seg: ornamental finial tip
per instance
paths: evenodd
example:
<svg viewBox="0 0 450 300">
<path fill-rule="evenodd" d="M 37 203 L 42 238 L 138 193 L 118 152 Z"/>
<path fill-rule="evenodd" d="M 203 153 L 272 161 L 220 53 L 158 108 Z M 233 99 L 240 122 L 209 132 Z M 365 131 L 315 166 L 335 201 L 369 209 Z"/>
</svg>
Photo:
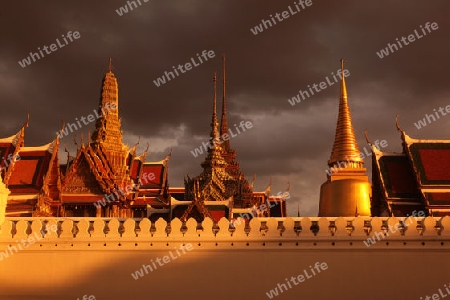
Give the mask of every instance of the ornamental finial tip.
<svg viewBox="0 0 450 300">
<path fill-rule="evenodd" d="M 108 71 L 111 72 L 112 72 L 114 67 L 113 68 L 112 57 L 109 58 L 109 62 Z"/>
</svg>

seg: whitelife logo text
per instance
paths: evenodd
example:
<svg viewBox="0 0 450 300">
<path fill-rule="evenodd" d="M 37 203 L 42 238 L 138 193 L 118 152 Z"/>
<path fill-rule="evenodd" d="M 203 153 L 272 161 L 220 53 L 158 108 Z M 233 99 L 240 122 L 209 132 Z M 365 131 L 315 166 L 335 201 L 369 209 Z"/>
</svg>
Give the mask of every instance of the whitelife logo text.
<svg viewBox="0 0 450 300">
<path fill-rule="evenodd" d="M 316 262 L 314 266 L 314 267 L 310 266 L 310 270 L 312 274 L 312 275 L 309 274 L 307 270 L 303 270 L 303 274 L 301 274 L 296 277 L 292 276 L 290 279 L 286 278 L 285 277 L 286 284 L 282 283 L 278 283 L 277 288 L 273 289 L 266 293 L 266 294 L 270 300 L 271 299 L 279 295 L 279 292 L 283 294 L 283 287 L 286 291 L 292 288 L 291 281 L 295 286 L 305 281 L 305 279 L 309 279 L 317 275 L 314 269 L 316 269 L 317 273 L 321 273 L 321 269 L 323 271 L 328 269 L 328 267 L 327 263 L 323 262 L 322 263 Z M 288 289 L 287 284 L 290 288 Z"/>
<path fill-rule="evenodd" d="M 69 39 L 71 43 L 72 41 L 73 43 L 74 39 L 79 39 L 81 36 L 79 32 L 77 31 L 73 32 L 69 31 L 66 36 L 62 35 L 65 44 L 62 44 L 59 39 L 58 37 L 56 40 L 57 44 L 54 43 L 49 46 L 44 45 L 42 50 L 39 46 L 38 48 L 38 52 L 40 53 L 36 53 L 30 52 L 29 56 L 21 61 L 18 62 L 21 67 L 24 68 L 29 65 L 30 65 L 32 61 L 35 62 L 40 59 L 44 57 L 44 55 L 43 50 L 47 55 L 69 44 L 70 43 L 66 40 Z M 58 45 L 59 47 L 56 46 Z"/>
<path fill-rule="evenodd" d="M 188 62 L 183 65 L 179 64 L 177 67 L 173 66 L 173 70 L 177 76 L 181 75 L 177 72 L 177 68 L 181 73 L 185 73 L 190 70 L 192 69 L 192 65 L 196 67 L 203 63 L 202 56 L 204 60 L 204 62 L 208 61 L 208 58 L 214 58 L 215 54 L 213 50 L 208 50 L 210 51 L 203 50 L 202 54 L 200 56 L 197 52 L 197 56 L 199 63 L 196 63 L 195 59 L 191 57 L 191 60 L 192 64 Z M 166 77 L 169 82 L 171 79 L 175 79 L 175 74 L 171 71 L 165 71 L 163 76 L 158 78 L 152 82 L 158 87 L 161 85 L 166 83 Z"/>
<path fill-rule="evenodd" d="M 406 37 L 402 36 L 400 40 L 396 38 L 397 43 L 400 48 L 402 48 L 402 44 L 400 41 L 401 40 L 405 46 L 408 45 L 416 40 L 416 38 L 419 39 L 427 35 L 427 33 L 424 28 L 420 25 L 421 30 L 424 35 L 420 35 L 417 31 L 418 30 L 414 30 L 414 34 L 410 34 L 406 39 Z M 380 58 L 381 59 L 387 56 L 395 51 L 398 51 L 399 49 L 395 43 L 392 44 L 388 43 L 387 47 L 379 52 L 375 52 Z M 425 27 L 430 34 L 431 30 L 431 29 L 436 30 L 439 28 L 437 23 L 435 22 L 432 23 L 428 22 L 425 25 Z M 405 40 L 408 39 L 409 43 Z"/>
<path fill-rule="evenodd" d="M 294 3 L 296 10 L 291 8 L 291 6 L 287 6 L 289 10 L 284 11 L 281 13 L 276 13 L 274 18 L 272 14 L 269 18 L 273 21 L 267 20 L 261 20 L 261 23 L 253 28 L 249 30 L 255 35 L 256 35 L 263 32 L 264 28 L 266 29 L 270 28 L 266 25 L 268 25 L 271 27 L 277 24 L 275 18 L 280 22 L 302 11 L 308 7 L 312 5 L 312 0 L 308 0 L 304 1 L 303 0 L 299 0 L 298 2 L 299 3 L 295 2 Z"/>
<path fill-rule="evenodd" d="M 331 73 L 335 82 L 330 81 L 330 80 L 327 75 L 326 79 L 326 82 L 321 82 L 318 84 L 313 83 L 312 87 L 308 84 L 309 93 L 310 91 L 311 95 L 306 91 L 299 90 L 299 92 L 297 95 L 290 99 L 288 99 L 288 101 L 293 107 L 296 103 L 300 103 L 303 100 L 310 97 L 310 96 L 314 95 L 314 93 L 313 88 L 317 93 L 319 92 L 326 89 L 327 87 L 332 85 L 342 80 L 342 74 L 341 69 L 338 69 L 335 75 L 333 72 Z M 346 69 L 343 71 L 344 77 L 348 77 L 351 73 Z M 338 76 L 339 80 L 335 77 Z M 302 99 L 299 99 L 301 95 Z M 317 88 L 320 87 L 320 89 Z"/>
<path fill-rule="evenodd" d="M 61 139 L 69 134 L 69 129 L 71 134 L 72 133 L 76 130 L 80 129 L 82 126 L 80 122 L 81 121 L 82 121 L 84 125 L 88 125 L 89 123 L 94 121 L 101 117 L 101 116 L 98 112 L 98 110 L 93 110 L 93 111 L 95 115 L 91 114 L 86 117 L 82 116 L 79 121 L 78 118 L 75 118 L 77 124 L 73 123 L 67 123 L 65 127 L 63 129 L 56 133 L 60 139 Z M 105 108 L 109 113 L 110 109 L 114 111 L 117 107 L 115 103 L 113 103 L 107 102 L 106 104 L 105 102 L 105 107 L 101 108 L 103 115 L 106 115 Z M 77 126 L 78 123 L 78 128 Z"/>
<path fill-rule="evenodd" d="M 143 264 L 141 269 L 138 270 L 131 274 L 132 277 L 136 280 L 137 280 L 142 277 L 143 277 L 147 274 L 149 274 L 149 271 L 152 272 L 158 268 L 156 264 L 156 263 L 161 267 L 171 262 L 171 260 L 175 260 L 179 258 L 182 254 L 186 254 L 186 251 L 190 251 L 193 250 L 193 245 L 189 243 L 187 244 L 183 244 L 177 249 L 175 246 L 176 254 L 177 254 L 175 257 L 172 251 L 173 250 L 169 251 L 169 255 L 166 255 L 161 258 L 157 257 L 154 262 L 152 258 L 151 261 L 151 265 L 147 265 Z M 180 249 L 182 253 L 179 252 Z"/>
<path fill-rule="evenodd" d="M 229 134 L 225 133 L 223 134 L 219 137 L 216 138 L 218 139 L 213 140 L 213 144 L 220 144 L 230 139 L 230 137 L 235 137 L 242 132 L 239 129 L 236 124 L 234 124 L 237 134 L 233 134 L 233 132 L 231 128 L 228 129 Z M 204 154 L 203 153 L 202 145 L 204 147 L 205 151 L 206 152 L 208 148 L 212 147 L 211 141 L 207 142 L 208 143 L 203 142 L 201 147 L 194 149 L 194 151 L 190 151 L 194 157 L 196 157 L 200 154 Z M 252 122 L 248 121 L 241 121 L 239 125 L 241 128 L 244 133 L 247 129 L 245 128 L 249 129 L 253 127 L 253 126 Z"/>
<path fill-rule="evenodd" d="M 436 109 L 433 109 L 434 113 L 435 113 L 436 117 L 432 114 L 428 115 L 429 114 L 425 114 L 425 118 L 421 119 L 423 120 L 418 120 L 418 122 L 413 124 L 415 125 L 417 129 L 421 129 L 421 128 L 426 126 L 429 124 L 431 124 L 432 120 L 434 122 L 438 119 L 440 119 L 440 117 Z M 443 107 L 441 107 L 437 110 L 443 115 L 441 116 L 446 116 L 449 112 L 450 114 L 450 105 L 447 105 L 445 108 L 445 113 Z M 428 124 L 427 123 L 428 120 Z"/>
</svg>

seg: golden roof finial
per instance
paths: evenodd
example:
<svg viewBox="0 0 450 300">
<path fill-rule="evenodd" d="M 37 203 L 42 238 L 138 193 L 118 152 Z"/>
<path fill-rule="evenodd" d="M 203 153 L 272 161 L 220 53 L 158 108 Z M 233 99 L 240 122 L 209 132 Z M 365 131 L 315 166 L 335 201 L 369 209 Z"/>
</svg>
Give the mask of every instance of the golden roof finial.
<svg viewBox="0 0 450 300">
<path fill-rule="evenodd" d="M 341 82 L 340 97 L 342 98 L 346 98 L 347 100 L 347 92 L 345 80 L 344 73 L 344 63 L 345 59 L 343 58 L 341 58 L 341 76 L 342 78 Z"/>
<path fill-rule="evenodd" d="M 83 132 L 80 133 L 81 147 L 84 148 L 84 143 Z"/>
<path fill-rule="evenodd" d="M 404 142 L 405 142 L 405 140 L 407 136 L 406 132 L 400 127 L 399 122 L 399 116 L 397 113 L 396 118 L 396 124 L 397 130 L 401 133 L 401 137 Z"/>
<path fill-rule="evenodd" d="M 213 118 L 217 118 L 216 113 L 216 83 L 217 79 L 216 76 L 216 72 L 214 72 L 213 79 L 214 94 L 213 97 Z"/>
<path fill-rule="evenodd" d="M 256 173 L 254 173 L 253 179 L 249 186 L 250 186 L 250 187 L 253 191 L 255 180 L 256 182 Z"/>
<path fill-rule="evenodd" d="M 368 131 L 367 128 L 364 132 L 366 141 L 368 145 L 372 145 L 368 136 Z"/>
<path fill-rule="evenodd" d="M 222 54 L 222 73 L 223 79 L 222 77 L 223 83 L 223 96 L 224 102 L 223 106 L 225 106 L 226 92 L 226 61 L 225 54 Z"/>
<path fill-rule="evenodd" d="M 221 135 L 229 133 L 228 132 L 228 126 L 226 110 L 226 61 L 225 54 L 222 54 L 222 66 L 223 94 L 222 111 L 221 122 L 220 133 Z M 225 140 L 227 141 L 224 141 L 224 148 L 227 150 L 231 149 L 230 148 L 230 144 L 229 140 Z"/>
<path fill-rule="evenodd" d="M 112 73 L 114 68 L 113 65 L 112 60 L 112 56 L 111 58 L 110 56 L 109 61 L 108 71 Z"/>
<path fill-rule="evenodd" d="M 398 121 L 399 115 L 397 114 L 395 119 L 396 121 L 396 127 L 398 131 L 403 132 L 402 128 L 400 126 Z"/>
<path fill-rule="evenodd" d="M 28 127 L 29 125 L 30 115 L 28 111 L 29 110 L 26 110 L 27 116 L 27 121 L 24 123 L 23 127 Z"/>
<path fill-rule="evenodd" d="M 330 159 L 328 163 L 330 167 L 339 162 L 348 160 L 357 163 L 358 167 L 362 167 L 363 160 L 360 156 L 360 151 L 358 146 L 356 140 L 349 107 L 348 104 L 348 99 L 344 73 L 344 59 L 341 59 L 341 84 L 339 110 L 334 143 Z"/>
<path fill-rule="evenodd" d="M 56 136 L 56 143 L 59 145 L 60 138 L 63 136 L 63 132 L 65 127 L 65 123 L 64 120 L 61 120 L 62 122 L 61 130 L 59 132 Z"/>
<path fill-rule="evenodd" d="M 142 155 L 145 159 L 147 154 L 147 153 L 149 149 L 150 144 L 148 143 L 150 142 L 147 142 L 147 146 Z"/>
<path fill-rule="evenodd" d="M 218 127 L 218 123 L 216 111 L 216 105 L 217 101 L 216 96 L 216 72 L 214 72 L 213 79 L 214 92 L 213 101 L 213 113 L 211 127 L 212 125 L 211 137 L 213 140 L 219 137 Z"/>
</svg>

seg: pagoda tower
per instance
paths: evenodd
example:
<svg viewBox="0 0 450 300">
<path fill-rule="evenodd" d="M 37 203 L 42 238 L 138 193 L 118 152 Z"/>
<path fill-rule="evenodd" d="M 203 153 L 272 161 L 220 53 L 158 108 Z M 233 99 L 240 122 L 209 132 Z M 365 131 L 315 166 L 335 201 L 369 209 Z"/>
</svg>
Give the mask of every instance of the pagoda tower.
<svg viewBox="0 0 450 300">
<path fill-rule="evenodd" d="M 319 217 L 335 217 L 370 216 L 370 192 L 371 188 L 366 171 L 363 160 L 360 155 L 360 151 L 356 140 L 349 107 L 348 102 L 348 98 L 344 73 L 344 59 L 341 59 L 341 80 L 339 110 L 334 143 L 331 156 L 328 162 L 329 170 L 332 172 L 327 172 L 327 181 L 322 184 L 320 192 Z"/>
<path fill-rule="evenodd" d="M 205 159 L 201 164 L 203 170 L 201 174 L 194 178 L 185 180 L 186 190 L 186 199 L 194 199 L 194 181 L 200 181 L 199 192 L 207 187 L 210 191 L 208 198 L 203 200 L 219 201 L 223 201 L 231 197 L 235 189 L 234 187 L 226 186 L 228 182 L 232 182 L 233 178 L 226 170 L 227 163 L 222 155 L 222 146 L 217 141 L 219 137 L 218 123 L 216 111 L 216 74 L 214 73 L 213 81 L 214 85 L 213 110 L 211 126 L 210 138 L 209 142 L 211 146 L 208 149 L 208 153 Z"/>
<path fill-rule="evenodd" d="M 65 216 L 132 217 L 133 212 L 130 203 L 137 191 L 135 183 L 130 176 L 130 168 L 135 156 L 136 149 L 123 144 L 122 137 L 121 121 L 118 114 L 118 84 L 114 74 L 112 62 L 110 57 L 108 70 L 105 75 L 102 82 L 98 109 L 96 113 L 97 117 L 95 128 L 86 146 L 81 140 L 81 147 L 77 150 L 77 154 L 66 171 L 62 185 L 61 199 L 63 207 L 61 215 Z"/>
<path fill-rule="evenodd" d="M 204 201 L 211 201 L 224 202 L 232 198 L 236 189 L 236 184 L 233 177 L 226 171 L 226 167 L 227 163 L 222 155 L 222 146 L 218 143 L 219 137 L 218 123 L 216 111 L 216 74 L 214 73 L 213 81 L 214 85 L 213 108 L 210 137 L 208 151 L 208 153 L 204 161 L 201 165 L 203 169 L 201 174 L 193 178 L 189 178 L 185 179 L 185 199 L 193 200 L 181 218 L 185 222 L 189 216 L 197 214 L 193 209 L 195 207 L 202 216 L 199 219 L 203 217 L 212 217 Z"/>
<path fill-rule="evenodd" d="M 105 75 L 102 82 L 101 91 L 99 102 L 98 115 L 101 116 L 97 119 L 95 131 L 92 133 L 90 147 L 100 150 L 106 157 L 115 175 L 114 181 L 120 185 L 125 185 L 130 182 L 127 173 L 127 166 L 126 162 L 128 154 L 128 147 L 123 144 L 122 137 L 123 133 L 121 127 L 121 121 L 118 112 L 118 83 L 113 71 L 112 59 L 110 58 L 108 71 Z"/>
<path fill-rule="evenodd" d="M 208 150 L 208 154 L 205 160 L 201 165 L 204 169 L 204 173 L 212 176 L 216 173 L 218 175 L 223 175 L 223 177 L 227 177 L 228 173 L 225 171 L 226 163 L 222 155 L 222 148 L 220 144 L 216 142 L 219 138 L 218 123 L 216 111 L 216 75 L 215 73 L 213 78 L 214 86 L 213 111 L 212 117 L 210 139 L 211 146 Z"/>
</svg>

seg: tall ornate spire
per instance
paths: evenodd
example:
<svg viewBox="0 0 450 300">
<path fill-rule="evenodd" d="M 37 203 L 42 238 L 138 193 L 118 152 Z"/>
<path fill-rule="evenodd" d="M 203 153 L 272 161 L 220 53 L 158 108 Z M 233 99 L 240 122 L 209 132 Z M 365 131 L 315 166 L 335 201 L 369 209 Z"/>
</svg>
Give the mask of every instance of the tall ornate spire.
<svg viewBox="0 0 450 300">
<path fill-rule="evenodd" d="M 213 80 L 213 107 L 210 138 L 206 157 L 201 165 L 203 169 L 202 173 L 194 178 L 188 178 L 185 182 L 185 199 L 196 199 L 194 188 L 198 181 L 203 200 L 218 200 L 223 201 L 228 199 L 232 199 L 234 207 L 250 207 L 254 205 L 252 188 L 250 189 L 248 183 L 243 175 L 239 170 L 239 164 L 235 162 L 236 153 L 233 149 L 225 150 L 224 146 L 225 141 L 219 137 L 219 132 L 217 116 L 217 94 L 216 81 L 217 83 L 216 73 L 214 73 Z M 225 84 L 225 71 L 224 74 L 224 101 L 221 130 L 225 129 L 224 133 L 228 133 L 228 127 L 226 123 L 226 106 L 225 101 L 226 97 Z M 225 57 L 223 57 L 223 66 L 225 66 Z"/>
<path fill-rule="evenodd" d="M 348 99 L 344 73 L 344 59 L 341 59 L 341 80 L 339 110 L 335 138 L 332 152 L 328 164 L 330 168 L 326 170 L 327 176 L 327 181 L 321 185 L 320 193 L 319 212 L 319 217 L 352 217 L 356 215 L 366 216 L 370 216 L 370 194 L 371 186 L 368 180 L 358 146 L 356 142 L 350 111 L 348 104 Z"/>
<path fill-rule="evenodd" d="M 214 72 L 213 79 L 213 86 L 214 90 L 213 101 L 213 110 L 211 128 L 212 126 L 211 134 L 210 134 L 212 141 L 210 142 L 212 142 L 219 137 L 218 127 L 217 112 L 216 114 L 217 108 L 216 88 L 216 83 L 217 79 L 216 76 L 216 72 Z"/>
<path fill-rule="evenodd" d="M 122 145 L 122 138 L 121 123 L 118 114 L 118 84 L 113 72 L 112 58 L 109 59 L 108 71 L 105 75 L 102 82 L 101 93 L 99 101 L 99 106 L 97 115 L 96 128 L 92 135 L 92 141 L 96 143 L 103 143 L 113 148 Z"/>
<path fill-rule="evenodd" d="M 108 72 L 112 73 L 114 68 L 113 65 L 112 61 L 112 57 L 110 57 L 109 60 Z"/>
<path fill-rule="evenodd" d="M 235 161 L 236 157 L 236 151 L 231 148 L 229 139 L 223 141 L 221 145 L 222 149 L 222 155 L 227 163 L 226 169 L 229 173 L 234 175 L 239 176 L 239 164 Z M 225 54 L 222 54 L 222 71 L 223 89 L 222 112 L 221 120 L 220 135 L 225 136 L 230 134 L 228 126 L 227 118 L 226 97 L 226 61 Z"/>
<path fill-rule="evenodd" d="M 226 109 L 226 63 L 225 54 L 223 54 L 222 57 L 222 69 L 223 75 L 222 73 L 223 81 L 223 95 L 222 108 L 221 125 L 220 132 L 221 136 L 225 134 L 228 134 L 228 127 Z M 227 151 L 228 150 L 230 150 L 230 144 L 229 140 L 225 140 L 223 144 L 223 148 Z"/>
<path fill-rule="evenodd" d="M 214 72 L 213 79 L 213 86 L 214 90 L 213 101 L 213 109 L 211 126 L 210 141 L 209 140 L 210 145 L 208 149 L 208 154 L 205 160 L 201 165 L 204 168 L 210 168 L 219 167 L 223 168 L 226 164 L 226 163 L 221 153 L 222 149 L 218 142 L 219 138 L 218 123 L 216 110 L 217 110 L 216 85 L 216 72 Z"/>
<path fill-rule="evenodd" d="M 117 176 L 118 180 L 122 180 L 126 173 L 126 167 L 125 163 L 127 155 L 126 147 L 123 143 L 122 136 L 121 121 L 118 114 L 118 84 L 113 71 L 112 59 L 110 57 L 108 66 L 108 70 L 103 78 L 99 102 L 99 107 L 96 116 L 96 127 L 91 137 L 91 143 L 88 143 L 95 148 L 101 148 L 101 150 L 108 160 Z"/>
<path fill-rule="evenodd" d="M 344 98 L 347 99 L 348 97 L 347 92 L 345 79 L 344 72 L 344 61 L 345 61 L 342 57 L 340 61 L 341 63 L 341 80 L 340 95 L 340 99 Z"/>
<path fill-rule="evenodd" d="M 216 110 L 217 106 L 216 91 L 216 73 L 214 73 L 213 80 L 214 93 L 213 98 L 213 110 L 212 117 L 210 138 L 207 155 L 204 161 L 201 165 L 203 169 L 202 173 L 198 176 L 192 179 L 188 179 L 185 183 L 186 188 L 185 191 L 186 199 L 194 200 L 194 202 L 209 200 L 218 200 L 223 201 L 229 198 L 234 192 L 235 188 L 232 184 L 232 177 L 225 171 L 226 162 L 222 155 L 222 149 L 220 143 L 218 143 L 219 134 L 218 129 L 218 124 Z M 198 207 L 205 216 L 208 216 L 204 209 Z M 197 191 L 195 185 L 199 185 Z"/>
<path fill-rule="evenodd" d="M 363 164 L 363 160 L 360 156 L 360 151 L 358 146 L 356 140 L 349 107 L 348 104 L 348 98 L 344 73 L 344 59 L 341 59 L 341 78 L 340 97 L 339 110 L 334 145 L 328 165 L 331 167 L 339 162 L 350 162 L 349 166 L 361 168 Z"/>
</svg>

